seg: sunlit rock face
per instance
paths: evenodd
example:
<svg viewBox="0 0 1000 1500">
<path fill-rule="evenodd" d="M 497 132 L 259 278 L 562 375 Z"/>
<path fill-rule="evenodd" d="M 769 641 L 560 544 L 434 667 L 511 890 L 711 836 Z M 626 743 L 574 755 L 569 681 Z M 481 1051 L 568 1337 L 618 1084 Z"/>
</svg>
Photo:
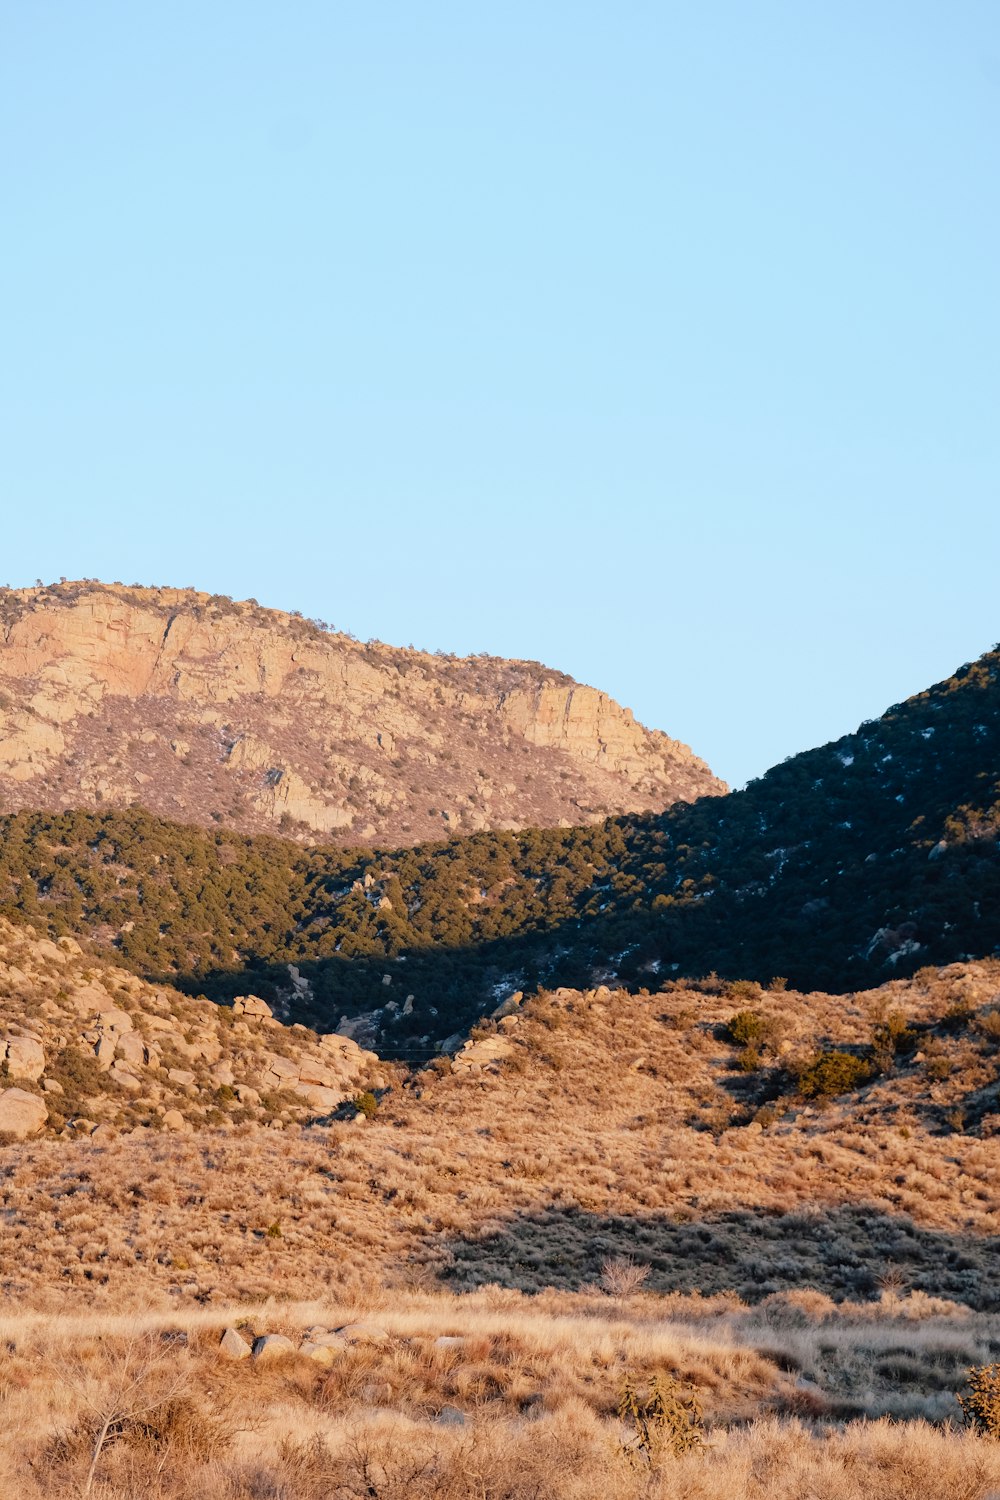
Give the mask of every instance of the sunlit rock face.
<svg viewBox="0 0 1000 1500">
<path fill-rule="evenodd" d="M 607 695 L 535 663 L 482 657 L 456 658 L 354 640 L 296 616 L 191 591 L 83 583 L 0 592 L 0 809 L 141 805 L 175 820 L 351 842 L 411 843 L 484 829 L 584 823 L 726 790 L 687 746 L 644 727 Z"/>
</svg>

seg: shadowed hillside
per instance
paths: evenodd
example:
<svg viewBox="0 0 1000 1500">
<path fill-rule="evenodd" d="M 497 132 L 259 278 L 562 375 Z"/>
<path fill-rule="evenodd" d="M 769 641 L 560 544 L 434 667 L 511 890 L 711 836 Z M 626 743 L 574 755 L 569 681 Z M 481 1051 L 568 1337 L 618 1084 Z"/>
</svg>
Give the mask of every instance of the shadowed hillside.
<svg viewBox="0 0 1000 1500">
<path fill-rule="evenodd" d="M 191 991 L 225 999 L 252 989 L 287 1016 L 323 1028 L 364 1012 L 368 1036 L 391 1050 L 425 1051 L 489 1010 L 510 991 L 559 984 L 623 983 L 637 989 L 672 974 L 789 979 L 798 989 L 852 989 L 967 955 L 989 955 L 1000 945 L 1000 656 L 995 652 L 831 745 L 796 756 L 740 792 L 673 807 L 664 814 L 580 828 L 489 832 L 412 849 L 302 848 L 290 842 L 168 824 L 138 809 L 114 813 L 17 814 L 2 821 L 0 911 L 61 932 L 89 934 L 138 974 L 169 973 Z M 299 964 L 308 987 L 290 985 L 287 963 Z"/>
</svg>

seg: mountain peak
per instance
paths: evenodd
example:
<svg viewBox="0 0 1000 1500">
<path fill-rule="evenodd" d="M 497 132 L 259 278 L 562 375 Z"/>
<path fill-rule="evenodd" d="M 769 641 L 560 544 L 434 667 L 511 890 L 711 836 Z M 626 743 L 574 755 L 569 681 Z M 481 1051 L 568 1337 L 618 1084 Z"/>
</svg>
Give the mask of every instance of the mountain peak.
<svg viewBox="0 0 1000 1500">
<path fill-rule="evenodd" d="M 302 616 L 189 589 L 140 587 L 86 580 L 0 591 L 0 795 L 4 809 L 142 805 L 163 816 L 254 832 L 280 829 L 298 837 L 402 844 L 486 829 L 593 822 L 614 814 L 652 810 L 726 789 L 688 747 L 640 724 L 608 695 L 540 664 L 482 656 L 458 657 L 358 640 Z"/>
</svg>

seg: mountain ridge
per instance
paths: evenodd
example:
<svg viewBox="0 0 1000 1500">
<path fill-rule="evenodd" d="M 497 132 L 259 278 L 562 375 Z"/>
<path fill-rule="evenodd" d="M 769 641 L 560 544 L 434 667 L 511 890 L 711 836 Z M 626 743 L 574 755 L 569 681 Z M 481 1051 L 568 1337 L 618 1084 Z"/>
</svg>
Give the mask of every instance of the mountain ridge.
<svg viewBox="0 0 1000 1500">
<path fill-rule="evenodd" d="M 181 821 L 259 833 L 279 828 L 291 837 L 412 844 L 444 834 L 493 828 L 584 823 L 615 813 L 662 808 L 676 800 L 726 790 L 686 745 L 641 725 L 608 695 L 539 664 L 486 657 L 451 657 L 355 639 L 298 616 L 193 591 L 83 582 L 0 591 L 0 788 L 4 809 L 135 806 Z"/>
<path fill-rule="evenodd" d="M 91 933 L 127 967 L 223 1001 L 251 991 L 319 1030 L 356 1019 L 372 1041 L 419 1055 L 469 1026 L 512 990 L 613 982 L 639 991 L 660 976 L 720 974 L 760 981 L 784 974 L 798 990 L 857 991 L 935 964 L 1000 954 L 1000 653 L 992 652 L 850 735 L 787 761 L 742 791 L 590 826 L 488 832 L 410 847 L 299 846 L 285 839 L 179 826 L 142 811 L 21 813 L 0 820 L 0 914 L 37 923 L 58 936 Z M 299 965 L 309 982 L 309 1003 L 288 991 L 287 963 Z"/>
</svg>

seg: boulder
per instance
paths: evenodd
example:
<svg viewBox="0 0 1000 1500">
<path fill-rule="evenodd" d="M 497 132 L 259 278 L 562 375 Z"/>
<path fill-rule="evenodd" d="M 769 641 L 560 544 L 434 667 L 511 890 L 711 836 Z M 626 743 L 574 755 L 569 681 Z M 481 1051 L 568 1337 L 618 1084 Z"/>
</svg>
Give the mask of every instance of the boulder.
<svg viewBox="0 0 1000 1500">
<path fill-rule="evenodd" d="M 279 1334 L 270 1334 L 255 1338 L 252 1348 L 252 1358 L 255 1364 L 264 1364 L 293 1355 L 296 1351 L 295 1346 L 289 1338 Z"/>
<path fill-rule="evenodd" d="M 121 1034 L 131 1032 L 133 1028 L 133 1022 L 128 1012 L 120 1009 L 108 1009 L 101 1012 L 100 1018 L 103 1029 Z"/>
<path fill-rule="evenodd" d="M 167 1079 L 180 1087 L 189 1087 L 195 1084 L 196 1078 L 195 1073 L 186 1069 L 172 1068 L 167 1071 Z"/>
<path fill-rule="evenodd" d="M 307 1058 L 299 1061 L 297 1068 L 298 1079 L 303 1084 L 310 1084 L 328 1088 L 336 1088 L 340 1082 L 339 1074 L 327 1063 L 317 1060 Z"/>
<path fill-rule="evenodd" d="M 347 1341 L 339 1334 L 331 1331 L 314 1329 L 306 1332 L 305 1339 L 314 1344 L 327 1346 L 336 1351 L 346 1349 Z"/>
<path fill-rule="evenodd" d="M 119 1063 L 115 1063 L 111 1068 L 108 1075 L 109 1079 L 113 1081 L 130 1093 L 136 1094 L 142 1091 L 142 1084 L 130 1071 Z"/>
<path fill-rule="evenodd" d="M 236 1329 L 230 1327 L 225 1330 L 220 1339 L 219 1352 L 227 1358 L 235 1360 L 242 1360 L 251 1356 L 251 1346 Z"/>
<path fill-rule="evenodd" d="M 388 1343 L 390 1337 L 387 1331 L 372 1322 L 361 1321 L 341 1327 L 335 1331 L 346 1344 L 383 1344 Z"/>
<path fill-rule="evenodd" d="M 7 1038 L 5 1049 L 8 1076 L 15 1078 L 23 1078 L 35 1081 L 42 1076 L 45 1066 L 45 1055 L 42 1045 L 35 1039 L 23 1036 Z"/>
<path fill-rule="evenodd" d="M 298 1063 L 279 1055 L 265 1054 L 267 1066 L 267 1073 L 282 1086 L 290 1086 L 297 1082 L 299 1077 L 299 1067 Z"/>
<path fill-rule="evenodd" d="M 300 1346 L 299 1353 L 324 1367 L 329 1368 L 337 1360 L 337 1347 L 326 1342 L 322 1343 L 306 1339 Z"/>
<path fill-rule="evenodd" d="M 297 1088 L 297 1092 L 304 1098 L 317 1110 L 326 1111 L 336 1109 L 344 1097 L 344 1090 L 320 1087 L 315 1085 L 304 1085 L 300 1084 Z"/>
<path fill-rule="evenodd" d="M 270 1018 L 274 1014 L 265 1001 L 255 996 L 235 997 L 232 1008 L 235 1015 L 244 1016 Z"/>
<path fill-rule="evenodd" d="M 48 1113 L 44 1100 L 39 1096 L 15 1087 L 0 1091 L 0 1132 L 12 1134 L 19 1139 L 24 1139 L 39 1132 L 46 1124 Z"/>
<path fill-rule="evenodd" d="M 164 1129 L 178 1132 L 189 1131 L 193 1128 L 178 1109 L 168 1109 L 162 1117 L 162 1124 Z"/>
<path fill-rule="evenodd" d="M 142 1067 L 146 1060 L 146 1050 L 142 1038 L 138 1033 L 131 1031 L 117 1037 L 115 1052 L 118 1059 L 134 1067 Z"/>
<path fill-rule="evenodd" d="M 517 990 L 499 1004 L 491 1013 L 494 1019 L 500 1019 L 511 1016 L 520 1009 L 523 999 L 523 992 Z"/>
<path fill-rule="evenodd" d="M 505 1035 L 494 1035 L 468 1042 L 453 1058 L 455 1068 L 479 1066 L 493 1066 L 513 1052 L 513 1044 Z"/>
</svg>

